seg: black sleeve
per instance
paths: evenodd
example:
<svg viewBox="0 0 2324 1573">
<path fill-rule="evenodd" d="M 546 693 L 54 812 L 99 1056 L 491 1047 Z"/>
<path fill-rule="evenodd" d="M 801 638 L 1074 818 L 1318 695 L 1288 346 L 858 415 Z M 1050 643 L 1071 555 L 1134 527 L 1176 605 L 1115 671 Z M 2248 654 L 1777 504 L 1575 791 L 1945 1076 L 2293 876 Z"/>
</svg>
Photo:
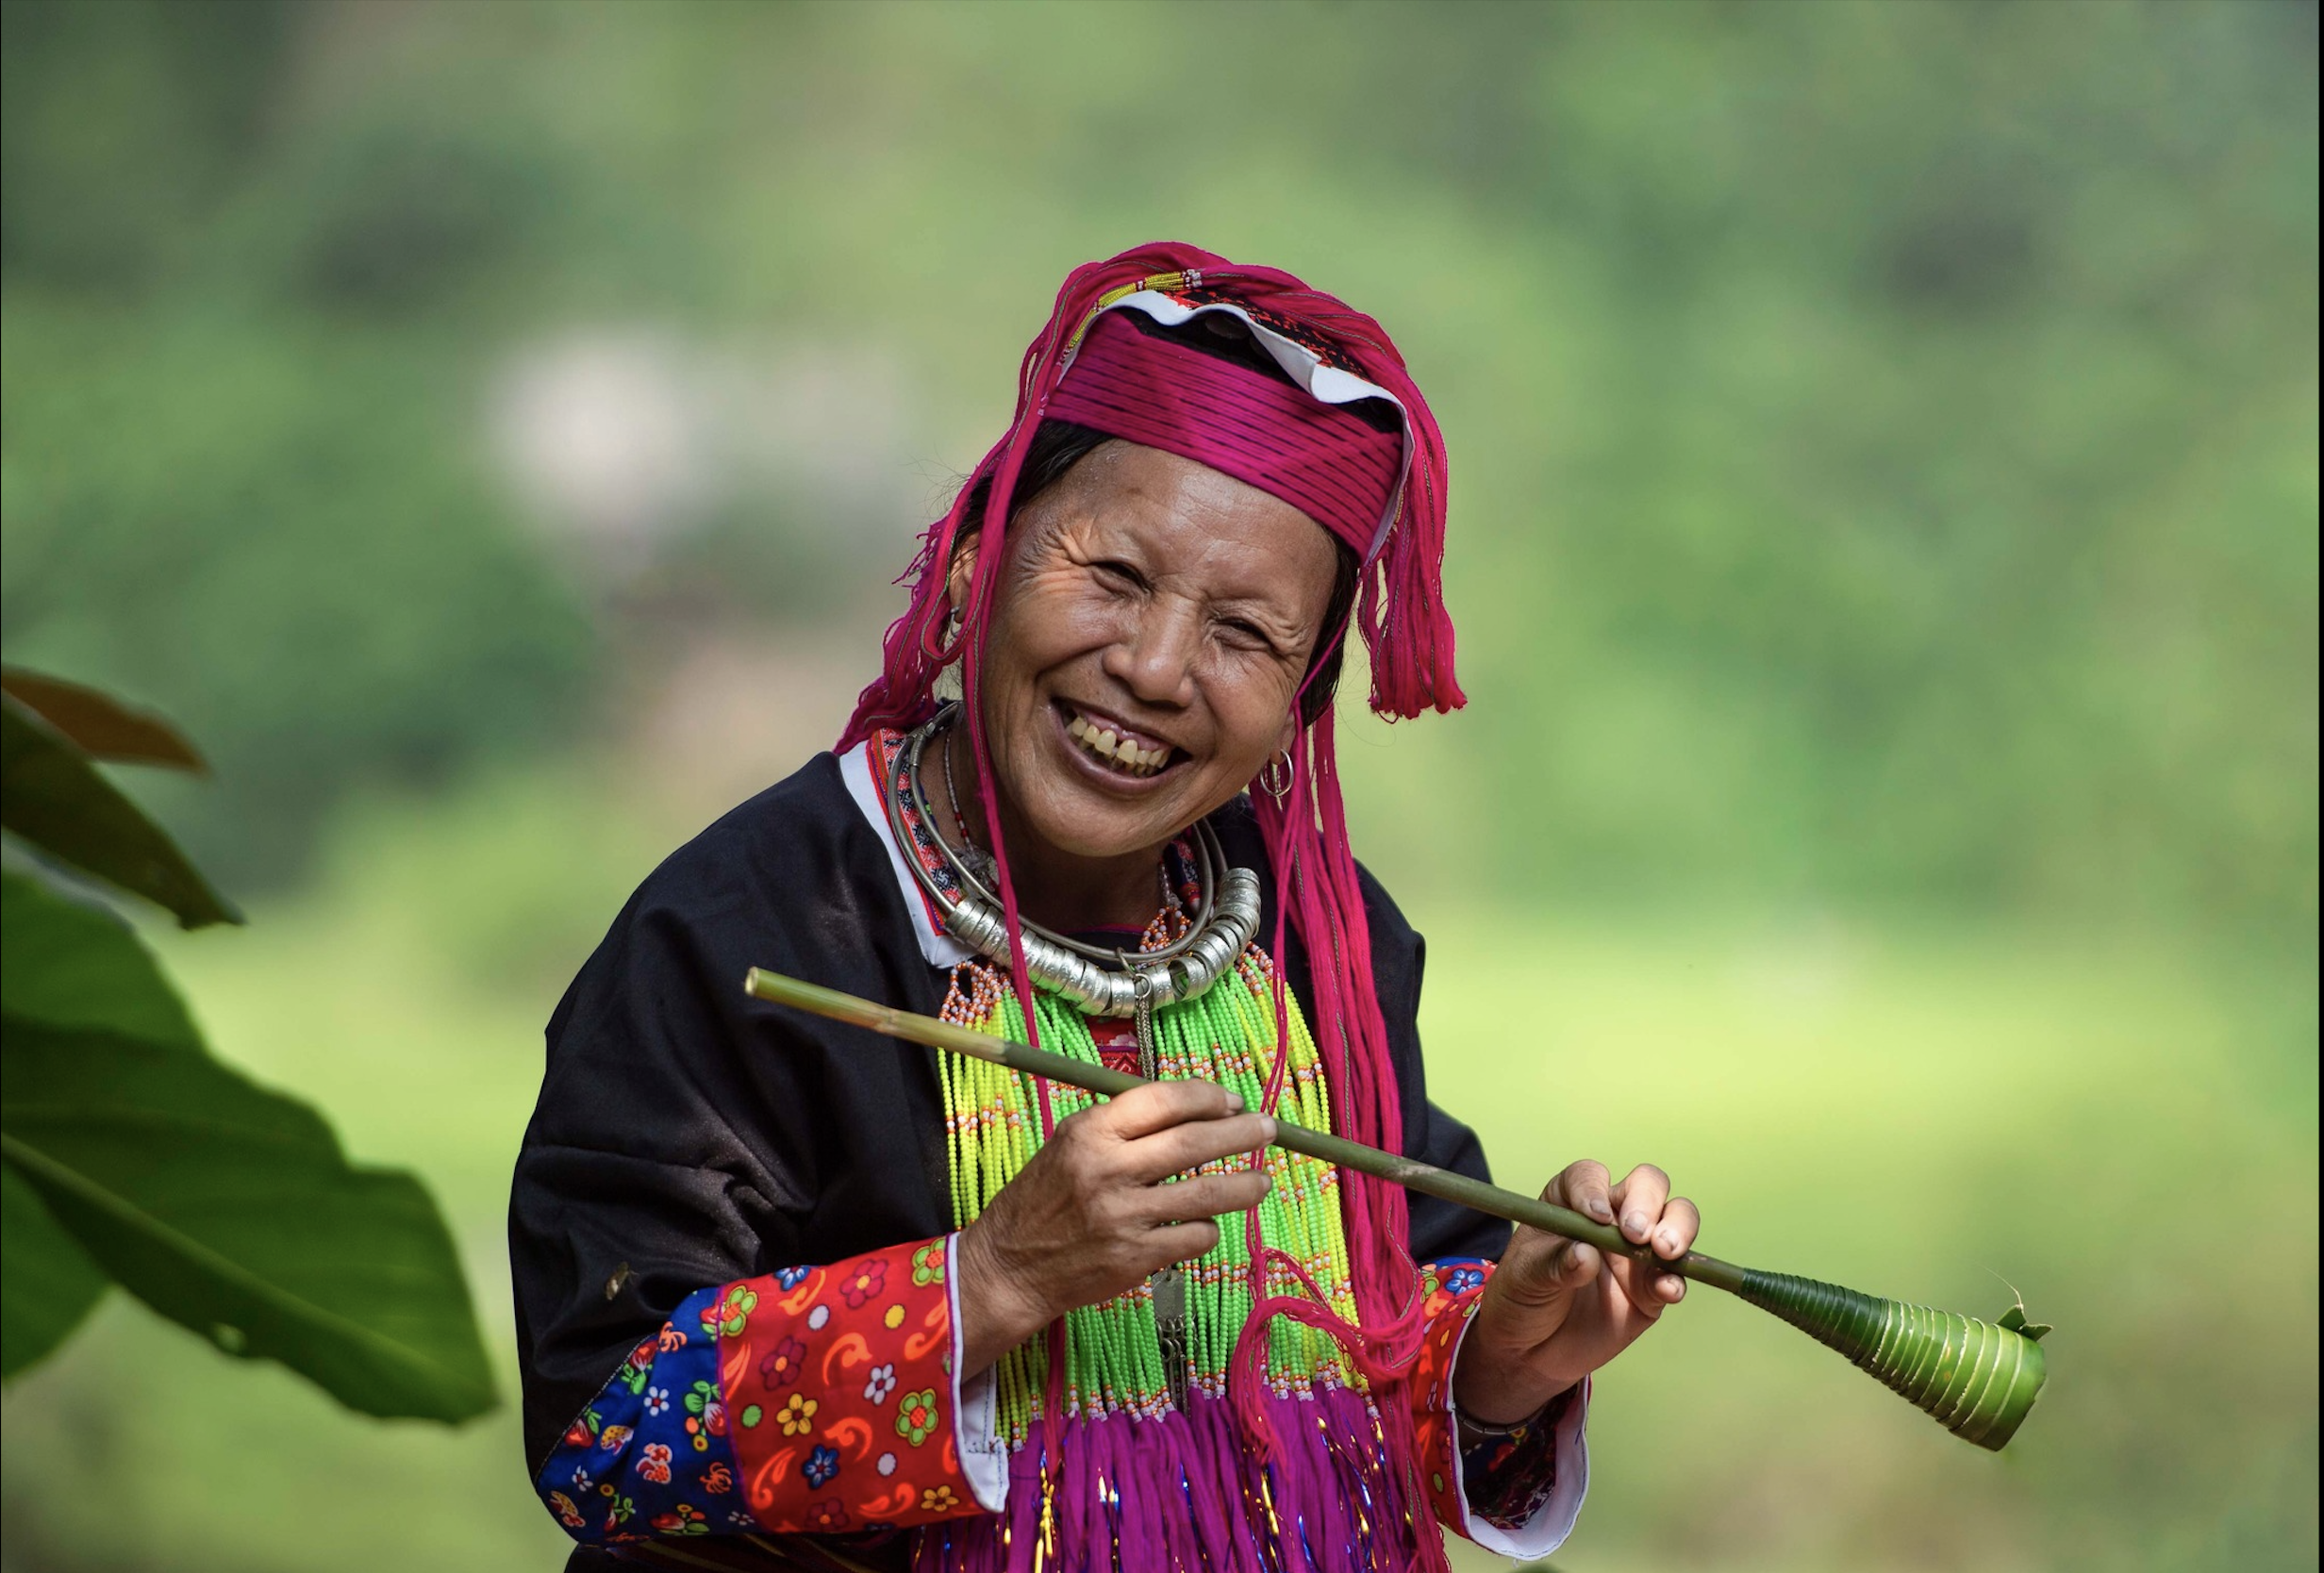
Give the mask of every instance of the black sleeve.
<svg viewBox="0 0 2324 1573">
<path fill-rule="evenodd" d="M 528 1464 L 537 1466 L 637 1341 L 652 1335 L 689 1294 L 795 1260 L 799 1220 L 815 1184 L 805 1147 L 742 1140 L 736 1128 L 743 1104 L 761 1101 L 728 1048 L 739 1028 L 710 973 L 710 959 L 682 919 L 640 892 L 570 989 L 548 1028 L 548 1062 L 540 1101 L 514 1171 L 509 1225 Z"/>
<path fill-rule="evenodd" d="M 1426 945 L 1369 870 L 1359 870 L 1371 936 L 1374 973 L 1391 1055 L 1397 1068 L 1403 1116 L 1404 1155 L 1482 1180 L 1491 1180 L 1486 1158 L 1475 1132 L 1429 1100 L 1418 1019 Z M 1416 1263 L 1467 1256 L 1497 1261 L 1509 1242 L 1511 1224 L 1468 1207 L 1416 1192 L 1408 1192 L 1409 1247 Z"/>
<path fill-rule="evenodd" d="M 827 757 L 716 824 L 649 876 L 573 984 L 549 1023 L 544 1083 L 514 1170 L 508 1225 L 528 1465 L 537 1466 L 638 1342 L 653 1334 L 691 1292 L 794 1265 L 819 1264 L 945 1232 L 944 1165 L 938 1091 L 926 1051 L 788 1011 L 745 996 L 741 979 L 756 964 L 927 1012 L 938 1003 L 876 839 L 863 823 Z"/>
</svg>

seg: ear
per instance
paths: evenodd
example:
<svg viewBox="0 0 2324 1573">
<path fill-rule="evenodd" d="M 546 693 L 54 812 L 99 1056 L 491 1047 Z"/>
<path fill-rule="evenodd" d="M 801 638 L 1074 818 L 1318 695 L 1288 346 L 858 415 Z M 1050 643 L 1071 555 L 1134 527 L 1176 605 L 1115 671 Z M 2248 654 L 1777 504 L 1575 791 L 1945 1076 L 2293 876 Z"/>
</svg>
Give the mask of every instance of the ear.
<svg viewBox="0 0 2324 1573">
<path fill-rule="evenodd" d="M 1270 759 L 1282 753 L 1293 752 L 1303 730 L 1301 720 L 1296 705 L 1286 718 L 1278 737 L 1275 753 L 1270 755 Z"/>
<path fill-rule="evenodd" d="M 981 537 L 980 533 L 956 538 L 948 570 L 946 585 L 948 600 L 954 616 L 961 615 L 970 598 L 979 555 Z"/>
</svg>

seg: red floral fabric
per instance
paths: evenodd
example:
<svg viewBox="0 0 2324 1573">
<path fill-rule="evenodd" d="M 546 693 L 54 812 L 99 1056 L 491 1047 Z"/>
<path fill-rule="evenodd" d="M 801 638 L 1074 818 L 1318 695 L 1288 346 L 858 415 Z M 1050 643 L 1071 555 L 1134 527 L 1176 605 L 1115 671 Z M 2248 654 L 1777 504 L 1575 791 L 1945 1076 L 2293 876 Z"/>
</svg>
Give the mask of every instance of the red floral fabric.
<svg viewBox="0 0 2324 1573">
<path fill-rule="evenodd" d="M 1423 1310 L 1430 1323 L 1412 1378 L 1416 1432 L 1425 1488 L 1439 1523 L 1467 1537 L 1478 1517 L 1506 1531 L 1530 1518 L 1555 1485 L 1554 1419 L 1548 1416 L 1528 1429 L 1515 1447 L 1503 1447 L 1495 1459 L 1470 1458 L 1466 1473 L 1455 1465 L 1456 1426 L 1452 1409 L 1452 1385 L 1454 1362 L 1467 1323 L 1475 1315 L 1494 1263 L 1463 1261 L 1423 1267 Z M 1551 1407 L 1551 1416 L 1562 1417 L 1568 1405 L 1563 1399 Z M 1477 1495 L 1481 1486 L 1490 1502 L 1481 1507 Z"/>
<path fill-rule="evenodd" d="M 826 1267 L 791 1268 L 731 1284 L 703 1319 L 716 1319 L 720 1378 L 745 1505 L 762 1528 L 773 1532 L 839 1532 L 901 1526 L 979 1511 L 960 1467 L 947 1276 L 949 1239 L 941 1237 L 886 1248 Z"/>
<path fill-rule="evenodd" d="M 1455 1442 L 1451 1390 L 1452 1366 L 1461 1333 L 1478 1303 L 1491 1265 L 1450 1274 L 1433 1263 L 1423 1268 L 1424 1314 L 1430 1324 L 1411 1378 L 1416 1434 L 1424 1484 L 1438 1522 L 1459 1532 L 1468 1518 L 1453 1463 Z"/>
</svg>

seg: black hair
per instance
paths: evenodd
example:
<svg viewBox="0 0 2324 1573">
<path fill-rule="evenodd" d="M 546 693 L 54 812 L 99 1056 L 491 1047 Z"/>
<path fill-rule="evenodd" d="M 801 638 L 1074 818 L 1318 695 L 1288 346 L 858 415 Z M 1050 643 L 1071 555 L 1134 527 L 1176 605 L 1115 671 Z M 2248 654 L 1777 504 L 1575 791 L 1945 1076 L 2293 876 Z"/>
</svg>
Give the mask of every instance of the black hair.
<svg viewBox="0 0 2324 1573">
<path fill-rule="evenodd" d="M 1331 537 L 1336 561 L 1335 577 L 1308 670 L 1308 681 L 1300 705 L 1303 725 L 1312 725 L 1333 704 L 1341 671 L 1360 569 L 1358 556 L 1336 537 Z M 1292 379 L 1238 319 L 1224 313 L 1204 313 L 1174 328 L 1158 323 L 1141 311 L 1126 310 L 1120 315 L 1142 332 L 1170 339 L 1287 383 Z M 1112 436 L 1093 428 L 1059 420 L 1044 420 L 1033 435 L 1013 497 L 1011 520 Z M 1368 399 L 1344 406 L 1381 431 L 1402 433 L 1401 415 L 1386 400 Z M 983 477 L 971 488 L 959 539 L 965 542 L 981 529 L 990 493 L 990 477 Z"/>
</svg>

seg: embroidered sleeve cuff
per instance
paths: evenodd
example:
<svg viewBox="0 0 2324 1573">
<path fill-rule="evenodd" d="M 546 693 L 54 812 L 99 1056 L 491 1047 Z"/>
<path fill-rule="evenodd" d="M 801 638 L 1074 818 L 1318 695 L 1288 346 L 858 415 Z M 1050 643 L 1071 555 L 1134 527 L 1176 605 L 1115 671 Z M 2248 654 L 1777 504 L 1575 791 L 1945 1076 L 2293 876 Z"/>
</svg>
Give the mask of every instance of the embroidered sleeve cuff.
<svg viewBox="0 0 2324 1573">
<path fill-rule="evenodd" d="M 961 1466 L 976 1503 L 988 1513 L 1004 1512 L 1007 1502 L 1010 1469 L 1010 1451 L 998 1431 L 996 1367 L 990 1366 L 963 1380 L 958 1374 L 962 1359 L 957 1275 L 948 1278 L 949 1304 L 953 1333 L 948 1365 L 954 1375 L 954 1405 Z M 957 1251 L 958 1233 L 946 1240 L 948 1255 Z"/>
<path fill-rule="evenodd" d="M 696 1292 L 656 1336 L 641 1343 L 565 1435 L 536 1483 L 551 1510 L 576 1539 L 591 1543 L 726 1532 L 842 1532 L 901 1526 L 978 1511 L 960 1465 L 948 1237 L 885 1248 L 832 1266 L 794 1267 Z"/>
<path fill-rule="evenodd" d="M 1525 1560 L 1546 1557 L 1570 1534 L 1585 1494 L 1587 1470 L 1585 1425 L 1588 1401 L 1588 1383 L 1558 1399 L 1536 1424 L 1462 1457 L 1452 1384 L 1457 1358 L 1492 1267 L 1487 1263 L 1457 1262 L 1433 1265 L 1423 1270 L 1429 1327 L 1414 1379 L 1416 1424 L 1432 1504 L 1442 1524 L 1489 1550 Z"/>
</svg>

